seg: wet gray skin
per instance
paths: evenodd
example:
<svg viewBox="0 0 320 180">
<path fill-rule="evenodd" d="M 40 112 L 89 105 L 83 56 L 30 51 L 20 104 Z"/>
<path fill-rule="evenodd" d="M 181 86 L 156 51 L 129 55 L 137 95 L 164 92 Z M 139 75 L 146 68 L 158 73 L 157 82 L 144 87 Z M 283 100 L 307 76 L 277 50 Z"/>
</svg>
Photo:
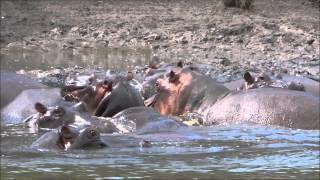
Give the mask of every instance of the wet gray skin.
<svg viewBox="0 0 320 180">
<path fill-rule="evenodd" d="M 41 129 L 54 129 L 60 126 L 65 125 L 70 125 L 74 127 L 81 128 L 92 126 L 96 126 L 99 132 L 106 133 L 117 133 L 121 131 L 109 120 L 112 118 L 104 118 L 91 116 L 86 110 L 83 103 L 79 103 L 75 104 L 75 105 L 69 102 L 65 102 L 65 104 L 58 106 L 46 106 L 40 103 L 35 104 L 36 113 L 26 118 L 24 122 L 27 127 L 31 128 L 32 132 L 36 132 Z"/>
<path fill-rule="evenodd" d="M 164 116 L 159 113 L 153 109 L 148 107 L 132 107 L 124 110 L 114 116 L 113 116 L 112 120 L 111 120 L 116 127 L 124 132 L 136 132 L 136 134 L 156 133 L 165 132 L 173 132 L 182 127 L 187 127 L 182 122 L 178 121 L 175 119 L 168 116 Z"/>
<path fill-rule="evenodd" d="M 37 113 L 37 112 L 34 107 L 35 102 L 40 102 L 49 106 L 55 106 L 60 104 L 64 102 L 60 95 L 60 89 L 56 88 L 52 88 L 50 89 L 28 89 L 21 92 L 15 99 L 2 109 L 1 110 L 2 123 L 7 124 L 18 124 L 22 123 L 23 119 L 32 115 L 33 114 Z"/>
<path fill-rule="evenodd" d="M 130 137 L 124 137 L 120 135 L 108 135 L 101 137 L 100 133 L 96 127 L 89 127 L 79 130 L 75 128 L 68 126 L 61 126 L 57 130 L 45 133 L 30 146 L 37 149 L 47 149 L 64 150 L 66 151 L 76 149 L 89 149 L 106 148 L 106 147 L 110 148 L 133 147 L 151 147 L 151 142 L 147 141 L 140 138 Z"/>
<path fill-rule="evenodd" d="M 75 121 L 76 112 L 69 107 L 69 108 L 64 107 L 60 106 L 48 107 L 41 103 L 37 102 L 36 104 L 35 102 L 34 108 L 38 112 L 34 114 L 25 119 L 24 122 L 27 126 L 35 130 L 39 128 L 46 128 L 53 129 L 58 127 L 62 125 L 68 125 L 74 123 Z M 70 103 L 66 104 L 71 106 L 72 104 Z"/>
<path fill-rule="evenodd" d="M 102 148 L 107 146 L 105 142 L 101 139 L 99 131 L 96 128 L 92 127 L 88 127 L 79 131 L 78 129 L 72 128 L 68 126 L 61 126 L 58 130 L 45 133 L 31 145 L 33 148 L 42 149 L 59 149 L 64 150 L 81 149 L 98 148 Z"/>
<path fill-rule="evenodd" d="M 117 113 L 127 108 L 132 107 L 139 106 L 143 106 L 143 100 L 138 86 L 140 86 L 139 82 L 135 81 L 133 83 L 133 77 L 128 74 L 127 77 L 117 74 L 108 72 L 103 80 L 95 79 L 86 85 L 79 86 L 71 84 L 72 85 L 67 84 L 62 90 L 62 94 L 66 100 L 83 102 L 86 106 L 88 111 L 94 116 L 111 117 Z"/>
<path fill-rule="evenodd" d="M 144 106 L 143 100 L 139 92 L 132 86 L 126 81 L 119 81 L 119 82 L 115 84 L 112 88 L 111 92 L 105 94 L 105 95 L 99 104 L 94 114 L 96 116 L 111 117 L 117 113 L 127 108 L 131 107 L 140 106 Z"/>
<path fill-rule="evenodd" d="M 13 72 L 8 71 L 4 70 L 1 70 L 0 73 L 1 79 L 0 77 L 1 85 L 1 108 L 2 108 L 8 104 L 16 98 L 23 90 L 32 89 L 36 89 L 47 88 L 46 86 L 33 79 L 30 78 L 24 75 L 20 75 Z"/>
<path fill-rule="evenodd" d="M 295 91 L 278 88 L 261 88 L 256 89 L 250 89 L 246 91 L 241 91 L 229 94 L 215 103 L 204 102 L 201 109 L 206 121 L 204 123 L 207 125 L 229 123 L 253 122 L 258 124 L 283 126 L 296 129 L 320 129 L 319 115 L 320 113 L 320 104 L 319 97 L 311 94 L 300 91 Z"/>
<path fill-rule="evenodd" d="M 276 125 L 300 129 L 319 129 L 319 97 L 302 91 L 295 91 L 279 88 L 266 88 L 250 89 L 246 91 L 233 92 L 229 91 L 226 87 L 222 86 L 206 76 L 191 71 L 186 69 L 182 69 L 179 71 L 170 73 L 167 78 L 158 80 L 158 93 L 152 98 L 148 99 L 148 105 L 152 106 L 162 114 L 168 114 L 179 115 L 188 112 L 196 112 L 204 116 L 204 124 L 209 125 L 225 123 L 232 123 L 251 122 L 266 125 Z"/>
</svg>

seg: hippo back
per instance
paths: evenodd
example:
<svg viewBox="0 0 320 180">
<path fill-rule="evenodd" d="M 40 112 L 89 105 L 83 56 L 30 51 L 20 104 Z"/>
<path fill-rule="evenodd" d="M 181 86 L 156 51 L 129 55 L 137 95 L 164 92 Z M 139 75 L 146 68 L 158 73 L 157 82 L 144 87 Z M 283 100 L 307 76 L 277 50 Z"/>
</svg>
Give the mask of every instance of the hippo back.
<svg viewBox="0 0 320 180">
<path fill-rule="evenodd" d="M 318 96 L 314 96 L 309 93 L 278 88 L 263 88 L 259 89 L 252 89 L 245 91 L 240 91 L 235 93 L 231 93 L 217 102 L 210 108 L 209 108 L 204 112 L 206 125 L 224 123 L 231 123 L 252 122 L 265 125 L 275 125 L 298 129 L 319 129 L 319 105 L 320 101 Z"/>
<path fill-rule="evenodd" d="M 14 98 L 20 94 L 23 90 L 29 89 L 33 89 L 46 88 L 46 86 L 40 83 L 35 80 L 23 75 L 16 74 L 16 73 L 3 70 L 1 70 L 0 73 L 1 79 L 0 77 L 1 83 L 1 109 L 15 99 Z"/>
</svg>

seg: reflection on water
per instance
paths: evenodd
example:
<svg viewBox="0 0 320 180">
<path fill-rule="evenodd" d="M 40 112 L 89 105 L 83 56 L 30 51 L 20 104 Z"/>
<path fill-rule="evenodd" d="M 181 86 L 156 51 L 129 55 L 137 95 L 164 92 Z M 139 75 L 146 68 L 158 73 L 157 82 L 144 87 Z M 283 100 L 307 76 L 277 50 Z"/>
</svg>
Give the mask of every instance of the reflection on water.
<svg viewBox="0 0 320 180">
<path fill-rule="evenodd" d="M 59 44 L 50 44 L 45 47 L 46 48 L 37 46 L 35 47 L 22 48 L 18 47 L 11 47 L 1 50 L 1 69 L 14 70 L 14 71 L 22 69 L 29 70 L 48 70 L 53 67 L 61 67 L 78 66 L 95 68 L 94 67 L 110 68 L 111 69 L 116 68 L 122 70 L 131 69 L 136 66 L 143 66 L 149 63 L 152 55 L 152 50 L 148 48 L 137 48 L 133 49 L 125 48 L 114 48 L 99 46 L 75 48 L 64 48 Z"/>
<path fill-rule="evenodd" d="M 108 148 L 100 150 L 79 150 L 70 152 L 56 151 L 37 151 L 28 147 L 38 136 L 29 132 L 24 127 L 16 126 L 10 126 L 3 129 L 2 133 L 1 150 L 2 154 L 1 165 L 1 178 L 20 178 L 27 179 L 44 178 L 48 176 L 57 178 L 90 179 L 105 179 L 140 178 L 150 177 L 163 179 L 177 175 L 181 179 L 199 178 L 230 179 L 253 179 L 266 178 L 297 179 L 319 179 L 319 131 L 311 131 L 293 130 L 282 128 L 266 127 L 246 125 L 239 125 L 230 127 L 197 127 L 190 130 L 197 134 L 196 138 L 187 140 L 178 140 L 166 141 L 172 134 L 167 134 L 165 140 L 153 141 L 153 148 Z"/>
</svg>

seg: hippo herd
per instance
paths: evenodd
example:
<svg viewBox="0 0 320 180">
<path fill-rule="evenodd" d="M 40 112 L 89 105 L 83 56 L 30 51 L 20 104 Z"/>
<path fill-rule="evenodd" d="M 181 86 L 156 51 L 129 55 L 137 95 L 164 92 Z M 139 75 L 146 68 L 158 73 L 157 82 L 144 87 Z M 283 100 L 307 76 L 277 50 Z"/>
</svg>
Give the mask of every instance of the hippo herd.
<svg viewBox="0 0 320 180">
<path fill-rule="evenodd" d="M 189 113 L 195 113 L 201 116 L 198 125 L 207 126 L 225 125 L 250 122 L 255 124 L 281 126 L 296 129 L 320 129 L 319 104 L 320 106 L 319 82 L 308 78 L 278 74 L 253 74 L 249 72 L 244 72 L 243 79 L 222 84 L 198 71 L 195 65 L 184 65 L 180 62 L 176 64 L 165 64 L 151 65 L 145 69 L 140 77 L 131 71 L 125 75 L 115 74 L 111 75 L 107 73 L 99 74 L 70 76 L 61 88 L 50 88 L 26 76 L 2 70 L 1 75 L 1 127 L 10 124 L 22 124 L 34 131 L 43 135 L 30 146 L 37 148 L 70 150 L 71 149 L 79 149 L 113 147 L 150 147 L 151 143 L 147 140 L 133 137 L 131 142 L 124 142 L 116 136 L 101 137 L 99 133 L 116 134 L 150 134 L 174 132 L 182 128 L 187 128 L 188 124 L 182 121 L 180 117 Z"/>
</svg>

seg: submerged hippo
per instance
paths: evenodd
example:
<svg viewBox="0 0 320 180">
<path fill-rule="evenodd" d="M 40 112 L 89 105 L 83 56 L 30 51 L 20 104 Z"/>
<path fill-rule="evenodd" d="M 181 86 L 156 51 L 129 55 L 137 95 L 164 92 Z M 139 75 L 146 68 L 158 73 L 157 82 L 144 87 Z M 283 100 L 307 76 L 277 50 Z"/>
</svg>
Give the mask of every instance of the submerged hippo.
<svg viewBox="0 0 320 180">
<path fill-rule="evenodd" d="M 92 115 L 96 116 L 111 117 L 117 113 L 127 108 L 131 107 L 140 106 L 144 106 L 143 101 L 139 91 L 133 86 L 128 82 L 132 79 L 123 79 L 119 78 L 114 80 L 104 80 L 101 82 L 95 83 L 91 83 L 85 86 L 68 85 L 63 88 L 63 96 L 68 100 L 74 100 L 86 104 L 88 110 Z"/>
<path fill-rule="evenodd" d="M 240 91 L 232 94 L 226 87 L 203 75 L 186 69 L 181 69 L 177 71 L 171 71 L 166 78 L 157 80 L 157 94 L 146 101 L 146 105 L 150 106 L 154 108 L 164 115 L 176 115 L 183 114 L 189 111 L 194 111 L 204 116 L 204 124 L 208 125 L 212 124 L 231 123 L 238 123 L 246 121 L 268 125 L 278 125 L 292 128 L 311 129 L 319 129 L 319 97 L 315 96 L 311 94 L 299 91 L 294 91 L 278 88 L 271 88 L 251 89 L 247 91 Z"/>
<path fill-rule="evenodd" d="M 99 148 L 100 148 L 108 146 L 101 140 L 100 134 L 94 127 L 90 127 L 83 129 L 79 132 L 77 129 L 69 127 L 70 126 L 62 126 L 56 131 L 54 131 L 48 132 L 44 134 L 31 145 L 32 147 L 40 149 L 61 149 L 65 150 L 76 149 Z"/>
<path fill-rule="evenodd" d="M 239 80 L 223 84 L 227 87 L 232 90 L 244 90 L 257 88 L 268 87 L 272 87 L 283 88 L 291 90 L 304 91 L 312 94 L 318 96 L 320 96 L 320 86 L 319 82 L 316 81 L 308 78 L 297 76 L 283 75 L 279 74 L 274 76 L 275 75 L 270 75 L 266 73 L 263 73 L 259 75 L 255 76 L 251 75 L 248 71 L 244 75 L 244 79 Z"/>
<path fill-rule="evenodd" d="M 109 147 L 113 148 L 134 147 L 151 147 L 151 143 L 145 140 L 132 137 L 128 137 L 114 136 L 115 135 L 109 136 L 105 136 L 101 137 L 100 132 L 94 127 L 88 127 L 80 130 L 73 128 L 69 126 L 61 126 L 55 131 L 48 132 L 44 134 L 31 145 L 31 147 L 39 149 L 59 149 L 63 150 L 84 149 L 92 149 Z"/>
<path fill-rule="evenodd" d="M 106 133 L 115 133 L 122 132 L 111 122 L 111 118 L 107 118 L 95 117 L 91 116 L 86 110 L 82 103 L 79 103 L 74 105 L 71 103 L 67 103 L 62 106 L 46 106 L 43 104 L 38 102 L 33 106 L 37 112 L 28 117 L 24 121 L 25 125 L 30 128 L 33 132 L 37 132 L 38 130 L 43 128 L 48 129 L 54 129 L 60 126 L 64 125 L 68 125 L 79 128 L 83 128 L 91 126 L 96 126 L 99 132 Z"/>
<path fill-rule="evenodd" d="M 185 126 L 182 122 L 178 121 L 175 119 L 168 116 L 164 116 L 159 113 L 153 109 L 148 107 L 133 107 L 124 110 L 114 116 L 111 121 L 119 129 L 123 132 L 135 132 L 138 134 L 152 133 L 169 132 L 175 131 L 179 128 L 181 127 L 185 127 Z"/>
</svg>

